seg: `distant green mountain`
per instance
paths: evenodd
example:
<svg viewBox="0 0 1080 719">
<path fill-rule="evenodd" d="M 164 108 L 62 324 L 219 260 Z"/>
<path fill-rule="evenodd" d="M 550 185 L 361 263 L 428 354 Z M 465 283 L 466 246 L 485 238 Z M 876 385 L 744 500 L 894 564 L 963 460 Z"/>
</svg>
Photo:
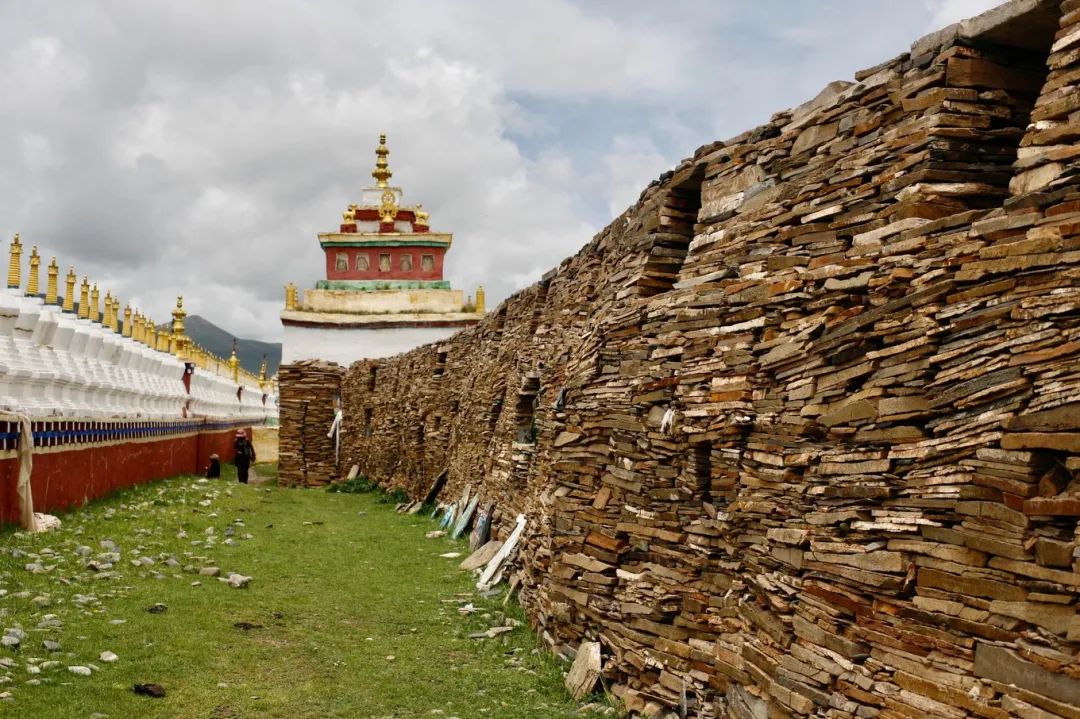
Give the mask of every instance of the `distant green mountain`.
<svg viewBox="0 0 1080 719">
<path fill-rule="evenodd" d="M 231 354 L 234 335 L 198 315 L 190 315 L 184 321 L 186 334 L 193 342 L 219 357 L 228 358 Z M 237 354 L 241 367 L 255 374 L 259 372 L 263 356 L 267 357 L 268 365 L 267 376 L 271 377 L 276 374 L 281 361 L 282 347 L 280 343 L 271 343 L 248 339 L 237 338 Z M 171 324 L 162 327 L 170 328 Z"/>
</svg>

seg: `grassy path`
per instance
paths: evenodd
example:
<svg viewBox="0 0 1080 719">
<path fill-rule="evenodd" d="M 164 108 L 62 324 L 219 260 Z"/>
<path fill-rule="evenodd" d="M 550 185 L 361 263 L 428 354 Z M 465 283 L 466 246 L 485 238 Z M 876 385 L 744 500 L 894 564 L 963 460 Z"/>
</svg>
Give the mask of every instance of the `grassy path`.
<svg viewBox="0 0 1080 719">
<path fill-rule="evenodd" d="M 340 717 L 537 718 L 579 716 L 562 687 L 561 666 L 540 652 L 527 626 L 496 639 L 474 640 L 466 636 L 502 622 L 499 600 L 478 598 L 468 576 L 455 569 L 459 560 L 438 557 L 446 551 L 468 552 L 463 543 L 423 537 L 432 526 L 423 518 L 399 516 L 374 496 L 258 487 L 182 478 L 145 486 L 65 516 L 58 532 L 34 536 L 8 531 L 0 535 L 0 630 L 22 638 L 18 647 L 0 647 L 0 692 L 11 692 L 0 704 L 0 717 L 54 718 L 151 717 L 195 719 Z M 196 571 L 209 566 L 254 577 L 247 588 L 237 589 Z M 131 690 L 135 683 L 157 683 L 167 691 L 164 699 L 139 696 Z M 462 617 L 457 606 L 469 600 L 481 611 Z M 90 677 L 71 673 L 72 665 L 91 668 Z M 110 664 L 98 658 L 106 650 L 120 657 Z M 257 627 L 241 630 L 235 623 L 246 622 Z M 160 602 L 165 611 L 147 611 Z"/>
</svg>

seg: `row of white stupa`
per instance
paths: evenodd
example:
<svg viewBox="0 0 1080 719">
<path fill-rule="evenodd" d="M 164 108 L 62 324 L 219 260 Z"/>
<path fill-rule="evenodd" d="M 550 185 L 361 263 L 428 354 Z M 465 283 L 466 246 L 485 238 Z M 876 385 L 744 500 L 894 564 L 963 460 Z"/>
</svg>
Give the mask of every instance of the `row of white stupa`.
<svg viewBox="0 0 1080 719">
<path fill-rule="evenodd" d="M 89 320 L 44 303 L 43 298 L 25 295 L 18 289 L 0 290 L 0 410 L 44 418 L 51 417 L 177 419 L 187 417 L 249 418 L 256 420 L 277 415 L 276 395 L 270 394 L 263 403 L 263 393 L 258 386 L 245 386 L 238 400 L 236 381 L 196 368 L 187 394 L 182 381 L 185 363 L 169 353 L 158 351 Z"/>
</svg>

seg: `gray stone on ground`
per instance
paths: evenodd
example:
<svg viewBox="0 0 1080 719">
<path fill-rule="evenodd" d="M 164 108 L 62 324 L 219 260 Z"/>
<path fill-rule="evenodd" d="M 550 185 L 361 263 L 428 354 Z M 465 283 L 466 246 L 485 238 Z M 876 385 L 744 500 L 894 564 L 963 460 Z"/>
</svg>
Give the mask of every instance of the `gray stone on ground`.
<svg viewBox="0 0 1080 719">
<path fill-rule="evenodd" d="M 238 589 L 247 587 L 252 579 L 252 577 L 242 575 L 235 573 L 230 573 L 226 580 L 230 587 Z"/>
</svg>

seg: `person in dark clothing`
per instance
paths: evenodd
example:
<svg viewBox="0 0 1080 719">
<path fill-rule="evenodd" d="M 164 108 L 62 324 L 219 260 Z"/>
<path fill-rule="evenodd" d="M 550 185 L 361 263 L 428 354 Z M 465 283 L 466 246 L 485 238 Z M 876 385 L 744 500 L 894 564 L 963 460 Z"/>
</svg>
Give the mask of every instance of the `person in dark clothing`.
<svg viewBox="0 0 1080 719">
<path fill-rule="evenodd" d="M 206 471 L 206 478 L 220 478 L 220 458 L 216 453 L 210 455 L 210 461 Z"/>
<path fill-rule="evenodd" d="M 234 447 L 235 455 L 234 462 L 237 469 L 238 479 L 240 483 L 248 484 L 248 473 L 250 465 L 255 459 L 255 451 L 252 444 L 248 439 L 245 431 L 241 429 L 237 431 L 234 441 Z"/>
</svg>

